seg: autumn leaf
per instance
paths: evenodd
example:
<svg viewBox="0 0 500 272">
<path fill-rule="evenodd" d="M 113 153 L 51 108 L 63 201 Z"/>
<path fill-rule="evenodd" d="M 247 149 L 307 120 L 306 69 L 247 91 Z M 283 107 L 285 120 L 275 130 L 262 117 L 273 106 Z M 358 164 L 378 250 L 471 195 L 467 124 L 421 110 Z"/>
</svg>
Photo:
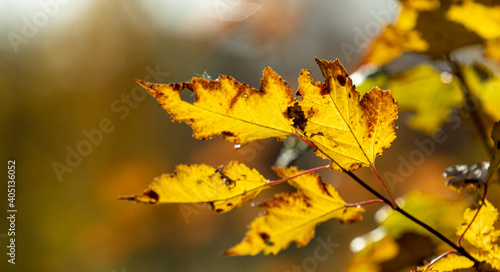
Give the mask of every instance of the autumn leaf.
<svg viewBox="0 0 500 272">
<path fill-rule="evenodd" d="M 472 252 L 471 254 L 479 260 L 481 261 L 485 261 L 490 264 L 496 269 L 500 269 L 500 249 L 498 243 L 498 239 L 500 236 L 500 230 L 495 229 L 494 225 L 498 220 L 499 213 L 495 207 L 490 202 L 486 200 L 480 211 L 476 218 L 472 221 L 478 209 L 471 209 L 469 208 L 465 211 L 464 216 L 465 223 L 457 228 L 457 235 L 462 235 L 467 228 L 468 225 L 470 225 L 469 229 L 465 232 L 464 239 L 468 241 L 472 245 L 483 252 Z"/>
<path fill-rule="evenodd" d="M 224 213 L 242 205 L 253 199 L 263 190 L 268 188 L 267 180 L 254 169 L 251 169 L 240 163 L 233 161 L 226 166 L 217 169 L 204 164 L 194 165 L 178 165 L 174 174 L 165 174 L 154 179 L 153 183 L 140 195 L 122 197 L 121 199 L 131 200 L 143 203 L 157 204 L 170 203 L 207 203 L 211 204 L 212 210 L 217 213 Z"/>
<path fill-rule="evenodd" d="M 395 22 L 386 26 L 379 35 L 375 37 L 360 64 L 371 63 L 382 65 L 398 57 L 405 52 L 415 52 L 424 54 L 433 58 L 441 58 L 460 48 L 471 45 L 482 44 L 486 51 L 486 55 L 497 60 L 499 54 L 500 26 L 499 13 L 500 5 L 484 0 L 470 0 L 462 1 L 444 0 L 440 1 L 434 0 L 414 1 L 400 0 L 401 6 L 399 16 Z"/>
<path fill-rule="evenodd" d="M 288 247 L 290 243 L 295 242 L 298 247 L 306 245 L 314 235 L 316 225 L 336 217 L 340 222 L 354 222 L 362 219 L 363 208 L 351 207 L 345 207 L 346 202 L 342 199 L 331 185 L 325 184 L 317 174 L 308 173 L 289 180 L 289 184 L 297 188 L 297 192 L 292 194 L 284 193 L 276 195 L 274 199 L 260 205 L 267 213 L 255 219 L 251 224 L 245 238 L 241 243 L 226 251 L 223 255 L 255 255 L 261 252 L 265 254 L 275 254 Z M 281 168 L 273 168 L 280 177 L 288 177 L 300 173 L 295 167 Z"/>
<path fill-rule="evenodd" d="M 337 60 L 333 62 L 316 59 L 325 77 L 325 83 L 318 82 L 314 83 L 309 70 L 302 70 L 299 80 L 299 88 L 298 93 L 302 96 L 302 100 L 296 102 L 288 111 L 295 114 L 287 116 L 293 118 L 295 128 L 304 134 L 305 138 L 317 147 L 316 154 L 332 160 L 332 168 L 339 170 L 354 170 L 360 167 L 373 165 L 376 157 L 381 155 L 382 151 L 390 146 L 391 142 L 396 138 L 396 131 L 393 123 L 397 119 L 398 107 L 389 91 L 383 91 L 375 87 L 361 98 L 359 93 L 355 89 L 343 66 Z"/>
<path fill-rule="evenodd" d="M 221 75 L 218 80 L 206 80 L 202 78 L 193 78 L 191 82 L 179 84 L 157 84 L 145 82 L 138 80 L 137 82 L 147 89 L 149 93 L 157 99 L 162 107 L 170 113 L 174 122 L 185 122 L 193 128 L 193 136 L 198 139 L 209 139 L 221 135 L 227 140 L 235 144 L 245 144 L 252 141 L 273 137 L 283 139 L 294 132 L 291 122 L 282 115 L 293 102 L 293 94 L 290 88 L 277 73 L 266 67 L 263 72 L 260 89 L 256 90 L 227 76 Z M 196 95 L 196 101 L 192 104 L 182 100 L 179 92 L 186 88 L 190 90 Z"/>
</svg>

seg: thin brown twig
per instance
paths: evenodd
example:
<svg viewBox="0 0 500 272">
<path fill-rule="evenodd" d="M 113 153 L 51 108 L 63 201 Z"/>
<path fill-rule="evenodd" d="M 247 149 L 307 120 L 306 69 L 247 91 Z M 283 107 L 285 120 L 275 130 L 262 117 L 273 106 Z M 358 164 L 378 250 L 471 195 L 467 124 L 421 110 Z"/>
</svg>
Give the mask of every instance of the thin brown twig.
<svg viewBox="0 0 500 272">
<path fill-rule="evenodd" d="M 381 203 L 386 204 L 383 200 L 379 199 L 372 199 L 374 200 L 370 200 L 354 203 L 347 203 L 346 202 L 345 207 L 355 207 L 368 204 L 377 203 Z"/>
<path fill-rule="evenodd" d="M 305 174 L 316 171 L 330 168 L 330 165 L 325 165 L 327 166 L 322 166 L 306 170 L 300 173 L 284 178 L 278 180 L 274 180 L 267 182 L 267 185 L 274 185 L 282 183 L 289 180 Z"/>
<path fill-rule="evenodd" d="M 386 192 L 389 196 L 392 204 L 392 207 L 395 208 L 397 207 L 397 203 L 396 202 L 392 196 L 392 195 L 389 191 L 385 184 L 379 175 L 377 170 L 375 166 L 376 165 L 371 165 L 370 167 L 372 171 L 376 177 L 382 185 Z"/>
<path fill-rule="evenodd" d="M 452 253 L 457 253 L 457 251 L 455 250 L 452 250 L 448 251 L 442 254 L 435 258 L 430 262 L 427 265 L 424 270 L 427 270 L 432 267 L 431 266 L 446 256 Z"/>
</svg>

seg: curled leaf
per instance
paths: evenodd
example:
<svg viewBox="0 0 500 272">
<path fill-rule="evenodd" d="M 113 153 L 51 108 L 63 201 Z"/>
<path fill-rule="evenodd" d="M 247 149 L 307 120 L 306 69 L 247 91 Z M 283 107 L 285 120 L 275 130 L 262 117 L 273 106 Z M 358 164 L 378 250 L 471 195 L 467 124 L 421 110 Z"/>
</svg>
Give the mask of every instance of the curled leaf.
<svg viewBox="0 0 500 272">
<path fill-rule="evenodd" d="M 443 176 L 448 177 L 454 176 L 450 179 L 445 184 L 459 191 L 467 187 L 471 187 L 477 189 L 481 187 L 481 184 L 486 184 L 487 180 L 488 171 L 490 164 L 489 162 L 481 162 L 471 166 L 470 168 L 466 165 L 457 165 L 449 167 L 444 171 Z"/>
</svg>

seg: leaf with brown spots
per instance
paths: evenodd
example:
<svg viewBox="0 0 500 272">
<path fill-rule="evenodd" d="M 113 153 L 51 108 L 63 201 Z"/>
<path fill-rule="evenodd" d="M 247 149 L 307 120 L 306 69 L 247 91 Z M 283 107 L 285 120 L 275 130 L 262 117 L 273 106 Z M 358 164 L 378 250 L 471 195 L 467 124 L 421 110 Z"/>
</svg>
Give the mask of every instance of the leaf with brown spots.
<svg viewBox="0 0 500 272">
<path fill-rule="evenodd" d="M 293 94 L 290 88 L 277 73 L 266 67 L 263 71 L 260 89 L 257 90 L 237 81 L 231 77 L 221 75 L 218 80 L 206 80 L 202 78 L 193 78 L 191 82 L 179 84 L 155 84 L 137 80 L 144 87 L 159 101 L 160 105 L 170 113 L 174 122 L 185 122 L 193 128 L 193 136 L 198 139 L 209 139 L 221 135 L 227 140 L 235 144 L 245 144 L 252 141 L 273 137 L 282 138 L 294 133 L 291 121 L 284 116 L 288 107 L 293 104 Z M 181 99 L 180 92 L 186 88 L 190 90 L 196 95 L 196 101 L 191 104 Z"/>
<path fill-rule="evenodd" d="M 309 70 L 302 70 L 299 80 L 299 93 L 303 98 L 295 108 L 303 111 L 304 115 L 296 114 L 289 117 L 300 116 L 300 122 L 294 119 L 295 128 L 304 134 L 305 138 L 317 146 L 316 153 L 321 157 L 331 159 L 333 168 L 337 170 L 354 170 L 362 166 L 372 166 L 376 157 L 381 155 L 383 150 L 389 147 L 396 136 L 394 122 L 397 118 L 398 106 L 394 101 L 390 91 L 383 91 L 375 87 L 361 98 L 359 93 L 355 89 L 343 66 L 337 60 L 333 62 L 316 59 L 325 77 L 325 83 L 313 82 Z"/>
<path fill-rule="evenodd" d="M 154 179 L 153 183 L 140 195 L 128 196 L 120 199 L 131 200 L 143 203 L 155 204 L 172 203 L 207 203 L 211 204 L 212 210 L 217 213 L 224 213 L 242 205 L 255 198 L 261 191 L 270 187 L 267 183 L 267 181 L 256 169 L 251 169 L 240 163 L 233 161 L 226 166 L 217 169 L 204 164 L 194 165 L 178 165 L 174 174 L 165 174 Z"/>
<path fill-rule="evenodd" d="M 320 177 L 313 173 L 308 173 L 289 180 L 289 184 L 297 188 L 297 192 L 291 194 L 285 193 L 276 195 L 274 199 L 260 205 L 267 213 L 255 219 L 251 224 L 245 238 L 241 243 L 226 251 L 223 255 L 255 255 L 261 252 L 265 254 L 275 254 L 288 247 L 290 243 L 295 242 L 298 247 L 306 245 L 315 234 L 315 227 L 319 224 L 336 217 L 339 221 L 349 223 L 361 220 L 364 209 L 356 207 L 345 207 L 346 202 L 342 199 L 331 185 L 323 183 Z M 281 168 L 275 167 L 274 171 L 281 177 L 287 177 L 301 173 L 296 167 Z"/>
</svg>

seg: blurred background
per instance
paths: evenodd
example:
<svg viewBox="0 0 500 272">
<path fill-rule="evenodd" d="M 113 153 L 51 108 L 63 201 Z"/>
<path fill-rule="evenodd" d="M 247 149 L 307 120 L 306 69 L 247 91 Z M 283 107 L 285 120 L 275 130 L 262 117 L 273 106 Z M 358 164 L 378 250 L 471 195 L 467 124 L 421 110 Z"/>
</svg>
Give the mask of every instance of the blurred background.
<svg viewBox="0 0 500 272">
<path fill-rule="evenodd" d="M 106 272 L 163 271 L 344 271 L 353 255 L 348 247 L 352 239 L 376 227 L 373 216 L 378 204 L 368 207 L 364 222 L 340 226 L 335 220 L 322 224 L 308 246 L 298 249 L 294 245 L 276 256 L 223 257 L 220 252 L 240 242 L 246 231 L 246 227 L 259 211 L 249 205 L 223 215 L 215 215 L 202 205 L 172 205 L 152 206 L 117 200 L 118 196 L 141 193 L 156 176 L 172 172 L 177 164 L 202 163 L 216 166 L 237 160 L 257 169 L 270 179 L 276 178 L 270 169 L 279 154 L 282 144 L 273 140 L 260 141 L 237 150 L 229 143 L 219 138 L 208 141 L 193 140 L 190 128 L 184 124 L 174 124 L 157 102 L 135 83 L 135 79 L 166 83 L 190 81 L 193 76 L 216 79 L 221 73 L 258 88 L 263 68 L 270 66 L 296 91 L 300 69 L 310 69 L 315 80 L 324 80 L 313 58 L 338 59 L 351 73 L 370 38 L 377 34 L 383 24 L 395 18 L 399 8 L 394 1 L 379 0 L 300 1 L 296 0 L 256 1 L 206 0 L 174 1 L 147 0 L 141 1 L 67 1 L 58 0 L 22 1 L 0 1 L 0 144 L 3 164 L 10 159 L 16 159 L 16 266 L 7 263 L 4 251 L 7 244 L 6 191 L 1 192 L 2 216 L 0 231 L 1 271 L 102 271 Z M 460 163 L 470 164 L 488 159 L 471 125 L 464 121 L 463 128 L 455 131 L 403 179 L 390 183 L 394 196 L 400 196 L 417 187 L 423 192 L 461 197 L 444 186 L 443 168 Z M 418 148 L 416 141 L 432 138 L 407 127 L 405 113 L 400 113 L 398 139 L 376 162 L 380 172 L 397 172 L 402 160 L 408 160 L 411 152 Z M 346 201 L 353 202 L 371 199 L 371 195 L 342 174 L 324 172 L 324 181 L 334 185 Z M 314 250 L 322 244 L 317 239 L 334 242 L 336 246 L 327 259 L 314 259 Z M 304 169 L 326 164 L 309 151 L 294 163 Z M 380 191 L 380 186 L 364 169 L 357 173 Z M 258 197 L 257 202 L 272 198 L 272 191 Z M 276 190 L 290 190 L 285 184 Z"/>
</svg>

